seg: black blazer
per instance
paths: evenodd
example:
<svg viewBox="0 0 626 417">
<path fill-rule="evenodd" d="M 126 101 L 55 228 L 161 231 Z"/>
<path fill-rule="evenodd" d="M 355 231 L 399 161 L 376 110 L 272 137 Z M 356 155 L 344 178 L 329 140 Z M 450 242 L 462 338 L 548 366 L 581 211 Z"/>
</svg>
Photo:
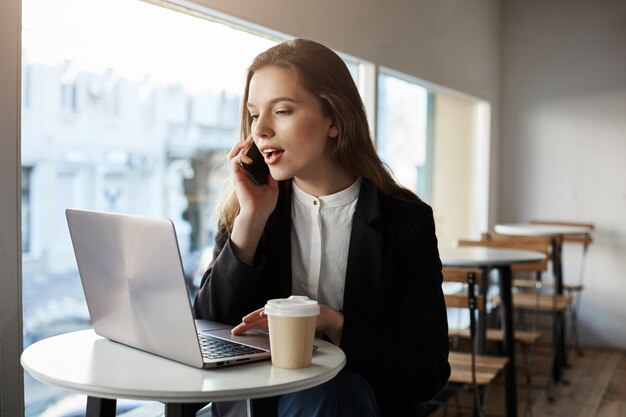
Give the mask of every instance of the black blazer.
<svg viewBox="0 0 626 417">
<path fill-rule="evenodd" d="M 449 377 L 447 321 L 441 285 L 442 277 L 433 217 L 431 207 L 420 201 L 408 201 L 383 195 L 365 179 L 362 184 L 353 220 L 346 273 L 343 310 L 344 326 L 341 346 L 347 357 L 346 368 L 362 375 L 372 385 L 382 417 L 414 415 L 414 404 L 429 400 L 443 387 Z M 223 232 L 217 234 L 213 262 L 204 275 L 194 306 L 196 317 L 237 324 L 245 314 L 263 306 L 268 299 L 291 296 L 291 256 L 290 237 L 291 215 L 291 183 L 281 183 L 277 207 L 268 220 L 256 253 L 253 266 L 242 263 L 233 253 L 227 233 Z"/>
</svg>

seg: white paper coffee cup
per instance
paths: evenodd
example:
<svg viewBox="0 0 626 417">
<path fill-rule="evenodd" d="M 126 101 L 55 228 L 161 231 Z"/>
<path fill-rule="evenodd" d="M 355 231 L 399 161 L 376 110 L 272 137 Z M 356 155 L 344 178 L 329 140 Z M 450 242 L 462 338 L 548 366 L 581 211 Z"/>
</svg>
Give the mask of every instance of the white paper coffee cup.
<svg viewBox="0 0 626 417">
<path fill-rule="evenodd" d="M 289 298 L 269 300 L 265 306 L 265 313 L 268 317 L 270 340 L 271 359 L 274 366 L 285 368 L 302 368 L 311 366 L 313 346 L 317 317 L 321 311 L 317 302 L 305 296 L 290 296 Z"/>
</svg>

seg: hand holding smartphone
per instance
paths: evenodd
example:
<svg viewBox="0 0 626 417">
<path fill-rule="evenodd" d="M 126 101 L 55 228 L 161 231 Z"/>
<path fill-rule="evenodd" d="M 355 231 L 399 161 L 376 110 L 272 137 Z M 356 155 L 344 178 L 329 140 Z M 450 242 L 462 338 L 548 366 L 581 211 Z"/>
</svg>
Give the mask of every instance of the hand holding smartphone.
<svg viewBox="0 0 626 417">
<path fill-rule="evenodd" d="M 264 158 L 254 141 L 252 141 L 251 145 L 245 153 L 248 157 L 252 159 L 252 164 L 248 164 L 241 162 L 240 165 L 244 171 L 245 171 L 255 184 L 260 185 L 264 185 L 268 183 L 267 177 L 269 174 L 269 166 L 264 162 Z"/>
</svg>

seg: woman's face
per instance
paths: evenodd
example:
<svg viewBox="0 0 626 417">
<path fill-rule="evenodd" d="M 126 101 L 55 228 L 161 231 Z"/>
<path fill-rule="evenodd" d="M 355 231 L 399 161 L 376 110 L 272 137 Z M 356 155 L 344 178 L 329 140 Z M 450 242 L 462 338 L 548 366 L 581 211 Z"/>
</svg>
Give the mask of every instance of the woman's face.
<svg viewBox="0 0 626 417">
<path fill-rule="evenodd" d="M 250 80 L 247 107 L 252 119 L 251 133 L 255 142 L 262 153 L 274 179 L 279 180 L 295 178 L 314 182 L 326 168 L 331 168 L 332 164 L 327 147 L 328 138 L 337 136 L 338 132 L 332 123 L 332 119 L 324 114 L 319 100 L 301 85 L 293 72 L 285 68 L 274 66 L 266 66 L 255 72 Z"/>
</svg>

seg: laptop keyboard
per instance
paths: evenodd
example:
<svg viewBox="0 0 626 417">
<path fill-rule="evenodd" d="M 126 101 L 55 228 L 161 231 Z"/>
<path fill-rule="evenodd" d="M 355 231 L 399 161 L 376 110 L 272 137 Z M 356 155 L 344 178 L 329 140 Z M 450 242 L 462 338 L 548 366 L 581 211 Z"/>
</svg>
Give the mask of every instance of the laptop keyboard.
<svg viewBox="0 0 626 417">
<path fill-rule="evenodd" d="M 264 350 L 213 337 L 209 336 L 205 334 L 199 333 L 199 337 L 202 354 L 205 359 L 218 359 L 238 356 L 256 353 L 262 353 Z"/>
</svg>

